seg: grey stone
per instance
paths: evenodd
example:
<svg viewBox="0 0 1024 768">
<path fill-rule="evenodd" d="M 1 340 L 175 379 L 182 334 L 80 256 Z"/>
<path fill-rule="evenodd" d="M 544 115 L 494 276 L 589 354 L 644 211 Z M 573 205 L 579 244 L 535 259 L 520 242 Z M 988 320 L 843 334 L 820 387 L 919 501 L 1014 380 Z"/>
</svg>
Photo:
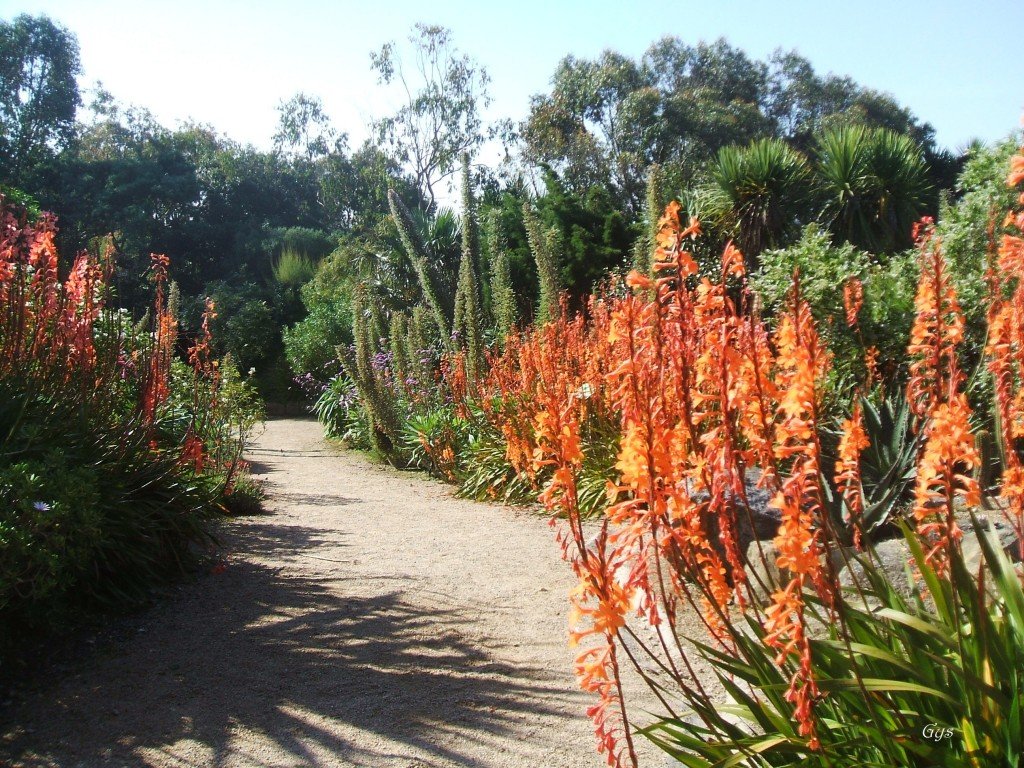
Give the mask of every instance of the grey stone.
<svg viewBox="0 0 1024 768">
<path fill-rule="evenodd" d="M 781 512 L 770 505 L 772 498 L 771 493 L 757 485 L 762 473 L 759 470 L 752 469 L 747 471 L 744 481 L 744 498 L 736 500 L 736 535 L 739 551 L 744 554 L 754 541 L 764 541 L 774 538 L 781 522 Z M 719 527 L 717 517 L 712 517 L 707 520 L 708 537 L 723 558 L 725 554 L 719 538 Z M 705 491 L 691 496 L 696 503 L 706 502 L 709 497 Z"/>
<path fill-rule="evenodd" d="M 911 597 L 912 588 L 907 576 L 907 567 L 912 567 L 912 556 L 906 541 L 901 537 L 875 543 L 873 559 L 899 594 L 905 597 Z M 961 548 L 968 571 L 976 574 L 984 560 L 977 533 L 970 518 L 957 520 L 963 532 Z M 993 532 L 1011 562 L 1020 562 L 1020 551 L 1015 533 L 1009 525 L 1002 521 L 991 522 L 986 517 L 978 517 L 979 529 Z M 858 553 L 852 550 L 846 550 L 851 555 L 849 567 L 843 562 L 836 562 L 840 584 L 844 587 L 853 588 L 857 580 L 863 585 L 867 584 L 864 574 L 862 560 L 867 557 L 866 553 Z"/>
</svg>

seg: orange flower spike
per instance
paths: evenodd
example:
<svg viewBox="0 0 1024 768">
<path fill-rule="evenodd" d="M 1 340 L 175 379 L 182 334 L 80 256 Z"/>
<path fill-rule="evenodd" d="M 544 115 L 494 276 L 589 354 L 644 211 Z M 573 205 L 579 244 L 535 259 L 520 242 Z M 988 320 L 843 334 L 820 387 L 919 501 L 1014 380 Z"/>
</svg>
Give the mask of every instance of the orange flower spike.
<svg viewBox="0 0 1024 768">
<path fill-rule="evenodd" d="M 926 558 L 941 573 L 945 568 L 947 548 L 955 545 L 963 537 L 954 517 L 955 499 L 960 498 L 969 507 L 979 506 L 980 502 L 980 489 L 976 479 L 967 473 L 979 465 L 980 459 L 970 427 L 970 410 L 965 395 L 957 394 L 951 401 L 937 406 L 927 428 L 925 446 L 919 463 L 915 494 L 914 514 L 919 534 L 932 546 Z"/>
<path fill-rule="evenodd" d="M 914 413 L 924 419 L 938 403 L 945 401 L 960 383 L 961 375 L 957 367 L 955 348 L 963 338 L 964 322 L 962 313 L 946 268 L 940 243 L 932 241 L 927 226 L 922 241 L 919 259 L 921 274 L 915 299 L 916 316 L 912 327 L 908 354 L 912 359 L 907 387 L 907 398 Z"/>
<path fill-rule="evenodd" d="M 1001 440 L 1006 464 L 1000 484 L 1000 501 L 1006 517 L 1020 538 L 1024 541 L 1024 464 L 1014 445 L 1024 434 L 1024 308 L 1024 239 L 1018 234 L 1007 232 L 1003 235 L 998 251 L 997 266 L 990 281 L 991 304 L 988 314 L 989 325 L 988 340 L 985 352 L 994 381 L 995 397 L 1001 424 Z M 1014 187 L 1024 180 L 1024 155 L 1019 153 L 1013 159 L 1008 183 Z M 1020 231 L 1024 226 L 1024 210 L 1007 215 L 1003 226 Z M 1024 207 L 1024 194 L 1019 202 Z"/>
<path fill-rule="evenodd" d="M 1024 155 L 1018 153 L 1011 158 L 1011 169 L 1006 180 L 1007 185 L 1011 187 L 1017 187 L 1024 179 Z"/>
<path fill-rule="evenodd" d="M 844 284 L 843 293 L 844 306 L 846 323 L 848 327 L 853 327 L 857 325 L 857 319 L 863 304 L 863 285 L 859 279 L 855 276 L 851 276 Z"/>
<path fill-rule="evenodd" d="M 722 257 L 722 269 L 723 277 L 736 276 L 742 277 L 745 273 L 745 264 L 742 252 L 730 241 L 725 248 Z"/>
<path fill-rule="evenodd" d="M 880 373 L 878 364 L 879 352 L 878 348 L 874 346 L 870 346 L 865 351 L 865 366 L 867 374 L 866 382 L 866 386 L 870 387 L 876 382 L 880 381 Z"/>
<path fill-rule="evenodd" d="M 846 504 L 849 516 L 848 521 L 854 530 L 854 543 L 857 549 L 862 549 L 861 538 L 862 533 L 861 520 L 864 510 L 863 490 L 861 485 L 860 460 L 861 453 L 871 445 L 864 427 L 862 411 L 858 401 L 850 418 L 845 420 L 842 425 L 842 435 L 838 449 L 838 457 L 835 467 L 835 481 Z"/>
</svg>

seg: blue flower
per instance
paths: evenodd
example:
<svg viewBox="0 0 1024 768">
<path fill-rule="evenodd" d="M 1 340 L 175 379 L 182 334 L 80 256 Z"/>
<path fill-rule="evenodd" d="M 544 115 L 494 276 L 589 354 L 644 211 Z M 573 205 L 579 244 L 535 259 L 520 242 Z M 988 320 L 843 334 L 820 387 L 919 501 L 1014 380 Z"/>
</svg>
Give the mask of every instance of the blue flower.
<svg viewBox="0 0 1024 768">
<path fill-rule="evenodd" d="M 51 506 L 47 503 L 43 501 L 37 501 L 33 503 L 33 507 L 36 511 L 41 512 L 47 512 L 51 510 Z"/>
</svg>

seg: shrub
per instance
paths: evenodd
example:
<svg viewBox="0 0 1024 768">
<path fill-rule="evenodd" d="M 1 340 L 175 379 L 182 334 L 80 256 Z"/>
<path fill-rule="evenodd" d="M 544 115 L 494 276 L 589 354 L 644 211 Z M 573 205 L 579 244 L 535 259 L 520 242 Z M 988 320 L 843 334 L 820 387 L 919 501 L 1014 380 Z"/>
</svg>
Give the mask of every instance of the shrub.
<svg viewBox="0 0 1024 768">
<path fill-rule="evenodd" d="M 370 426 L 365 410 L 362 408 L 354 382 L 343 373 L 331 379 L 314 406 L 314 410 L 320 423 L 324 425 L 327 436 L 343 440 L 351 447 L 362 450 L 368 450 L 372 447 L 369 432 Z"/>
<path fill-rule="evenodd" d="M 113 254 L 80 254 L 62 283 L 58 278 L 58 256 L 53 243 L 54 221 L 47 213 L 30 225 L 22 213 L 5 206 L 0 213 L 0 590 L 0 646 L 38 626 L 59 626 L 70 611 L 142 602 L 153 584 L 178 573 L 212 543 L 203 522 L 221 510 L 221 500 L 239 474 L 241 448 L 260 410 L 235 373 L 226 372 L 210 357 L 209 308 L 200 338 L 191 350 L 190 386 L 182 387 L 172 369 L 177 336 L 176 290 L 167 290 L 167 259 L 153 256 L 154 305 L 145 318 L 133 325 L 125 313 L 106 309 Z"/>
<path fill-rule="evenodd" d="M 896 376 L 904 360 L 913 309 L 915 274 L 914 253 L 896 254 L 879 263 L 866 253 L 849 244 L 833 245 L 828 233 L 813 224 L 806 227 L 800 240 L 790 248 L 762 252 L 760 270 L 753 276 L 752 285 L 769 315 L 779 315 L 792 285 L 794 272 L 798 273 L 801 295 L 808 304 L 820 331 L 835 359 L 834 366 L 835 376 L 861 381 L 864 375 L 863 363 L 865 348 L 875 348 L 877 365 L 890 377 Z M 863 305 L 855 324 L 848 323 L 843 292 L 853 279 L 862 285 Z"/>
<path fill-rule="evenodd" d="M 352 319 L 350 299 L 344 297 L 328 302 L 308 305 L 308 314 L 306 318 L 283 331 L 285 350 L 289 366 L 296 375 L 307 373 L 313 374 L 315 378 L 323 376 L 336 359 L 335 346 L 352 344 Z"/>
<path fill-rule="evenodd" d="M 280 285 L 295 288 L 300 287 L 312 279 L 315 273 L 315 266 L 312 259 L 305 254 L 292 250 L 284 250 L 273 266 L 273 277 Z"/>
</svg>

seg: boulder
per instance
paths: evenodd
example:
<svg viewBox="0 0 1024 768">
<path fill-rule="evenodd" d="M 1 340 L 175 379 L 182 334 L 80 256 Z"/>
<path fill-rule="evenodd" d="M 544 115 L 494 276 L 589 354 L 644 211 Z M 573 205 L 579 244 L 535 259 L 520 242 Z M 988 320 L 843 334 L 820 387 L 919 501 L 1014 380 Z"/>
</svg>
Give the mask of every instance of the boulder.
<svg viewBox="0 0 1024 768">
<path fill-rule="evenodd" d="M 907 574 L 909 568 L 913 568 L 912 555 L 906 541 L 902 537 L 877 542 L 874 547 L 875 560 L 897 592 L 905 597 L 910 597 L 913 592 Z M 984 559 L 978 533 L 969 517 L 958 518 L 958 523 L 963 531 L 961 549 L 968 572 L 977 574 Z M 990 521 L 987 517 L 978 516 L 978 529 L 993 532 L 1011 562 L 1020 563 L 1020 550 L 1015 532 L 1004 520 Z M 837 562 L 840 584 L 844 587 L 854 588 L 856 578 L 864 585 L 862 558 L 867 555 L 851 551 L 849 568 L 845 562 Z"/>
<path fill-rule="evenodd" d="M 744 483 L 744 499 L 737 499 L 736 533 L 739 552 L 746 553 L 753 542 L 770 540 L 776 535 L 781 522 L 781 512 L 770 505 L 772 496 L 768 491 L 757 486 L 761 475 L 760 471 L 752 469 L 747 471 Z M 707 532 L 712 545 L 718 549 L 721 556 L 725 559 L 724 547 L 720 544 L 718 520 L 715 516 L 707 520 Z M 699 503 L 707 501 L 708 495 L 705 491 L 692 496 L 693 500 Z"/>
</svg>

